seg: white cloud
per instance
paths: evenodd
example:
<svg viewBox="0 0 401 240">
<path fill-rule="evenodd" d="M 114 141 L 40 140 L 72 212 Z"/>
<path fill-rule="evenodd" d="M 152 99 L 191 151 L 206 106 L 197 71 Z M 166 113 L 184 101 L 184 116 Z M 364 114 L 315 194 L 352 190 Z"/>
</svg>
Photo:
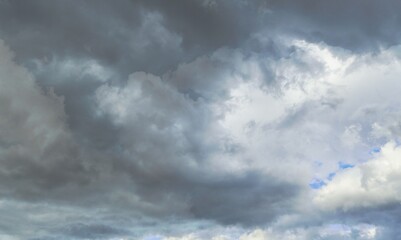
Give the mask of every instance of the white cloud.
<svg viewBox="0 0 401 240">
<path fill-rule="evenodd" d="M 241 240 L 268 240 L 266 232 L 260 229 L 257 229 L 249 233 L 243 235 L 238 239 Z"/>
<path fill-rule="evenodd" d="M 339 172 L 329 184 L 320 190 L 315 198 L 315 202 L 322 208 L 326 210 L 342 209 L 347 210 L 354 208 L 365 207 L 375 207 L 386 204 L 393 203 L 397 203 L 401 202 L 401 148 L 392 141 L 383 146 L 380 153 L 376 153 L 374 158 L 364 163 L 359 164 L 353 168 Z"/>
<path fill-rule="evenodd" d="M 190 235 L 186 235 L 181 237 L 169 237 L 162 239 L 165 240 L 201 240 L 194 234 L 188 234 Z"/>
<path fill-rule="evenodd" d="M 295 49 L 290 56 L 276 61 L 253 54 L 247 57 L 239 50 L 221 49 L 209 56 L 199 57 L 192 62 L 180 65 L 177 70 L 161 77 L 141 72 L 133 73 L 125 86 L 102 85 L 95 93 L 100 113 L 110 115 L 115 123 L 125 129 L 127 150 L 134 154 L 146 154 L 146 158 L 157 159 L 163 156 L 192 169 L 211 171 L 216 175 L 227 173 L 241 174 L 247 171 L 255 170 L 284 181 L 307 187 L 309 182 L 314 178 L 325 180 L 329 174 L 337 171 L 339 162 L 358 164 L 366 158 L 373 147 L 381 141 L 378 134 L 372 130 L 372 126 L 385 126 L 382 113 L 395 108 L 400 101 L 395 86 L 400 65 L 395 48 L 384 51 L 378 55 L 358 55 L 322 44 L 310 43 L 303 41 L 285 42 Z M 277 86 L 267 85 L 262 66 L 268 66 L 277 82 Z M 200 162 L 195 160 L 193 155 L 188 154 L 195 145 L 205 153 Z M 158 139 L 158 149 L 150 151 L 153 137 Z M 384 102 L 377 89 L 389 89 L 389 94 L 383 95 Z M 378 82 L 379 76 L 387 76 Z M 172 146 L 171 138 L 176 142 Z M 178 158 L 176 153 L 183 153 Z"/>
</svg>

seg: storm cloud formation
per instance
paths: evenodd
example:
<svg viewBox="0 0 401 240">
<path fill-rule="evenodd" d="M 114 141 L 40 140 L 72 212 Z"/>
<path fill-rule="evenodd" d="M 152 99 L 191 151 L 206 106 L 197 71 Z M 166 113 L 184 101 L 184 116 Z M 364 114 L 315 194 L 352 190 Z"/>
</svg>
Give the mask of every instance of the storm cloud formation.
<svg viewBox="0 0 401 240">
<path fill-rule="evenodd" d="M 223 240 L 319 239 L 398 239 L 401 207 L 400 95 L 401 51 L 400 38 L 401 18 L 399 1 L 346 0 L 332 1 L 304 0 L 297 1 L 255 0 L 153 0 L 86 1 L 44 0 L 29 1 L 2 0 L 0 8 L 0 239 L 58 239 Z"/>
</svg>

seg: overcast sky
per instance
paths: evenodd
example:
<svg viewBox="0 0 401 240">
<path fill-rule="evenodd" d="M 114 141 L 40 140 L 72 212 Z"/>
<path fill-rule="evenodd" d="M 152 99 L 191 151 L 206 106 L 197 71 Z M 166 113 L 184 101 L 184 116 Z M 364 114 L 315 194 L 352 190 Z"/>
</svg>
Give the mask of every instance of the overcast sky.
<svg viewBox="0 0 401 240">
<path fill-rule="evenodd" d="M 401 0 L 123 0 L 110 1 L 102 0 L 0 0 L 0 239 L 11 240 L 336 240 L 399 240 L 401 218 Z"/>
</svg>

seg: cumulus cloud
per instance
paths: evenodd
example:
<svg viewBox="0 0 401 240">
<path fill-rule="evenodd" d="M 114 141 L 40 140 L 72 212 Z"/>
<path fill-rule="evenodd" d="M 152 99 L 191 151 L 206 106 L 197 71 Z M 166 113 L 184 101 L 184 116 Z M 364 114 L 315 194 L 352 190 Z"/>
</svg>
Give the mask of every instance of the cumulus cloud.
<svg viewBox="0 0 401 240">
<path fill-rule="evenodd" d="M 223 117 L 226 102 L 214 101 L 205 97 L 197 100 L 192 99 L 189 95 L 179 90 L 155 76 L 139 72 L 132 75 L 126 86 L 122 88 L 105 85 L 98 88 L 97 93 L 100 114 L 110 114 L 117 125 L 125 130 L 121 137 L 121 144 L 124 148 L 128 159 L 125 164 L 132 167 L 132 177 L 143 182 L 143 193 L 149 196 L 148 201 L 153 201 L 156 196 L 159 202 L 168 191 L 169 198 L 179 197 L 179 201 L 188 205 L 190 213 L 202 218 L 209 218 L 228 223 L 242 223 L 264 221 L 274 216 L 276 212 L 266 207 L 273 202 L 283 206 L 288 206 L 287 197 L 295 196 L 298 187 L 295 183 L 276 179 L 269 174 L 264 174 L 250 166 L 246 167 L 241 157 L 242 147 L 235 137 L 230 136 L 227 128 L 218 121 Z M 155 197 L 153 192 L 148 192 L 149 186 L 160 188 Z M 234 197 L 241 191 L 248 197 L 242 198 Z M 252 210 L 251 206 L 257 207 L 258 211 Z M 231 211 L 230 216 L 225 213 Z"/>
<path fill-rule="evenodd" d="M 338 173 L 334 179 L 326 186 L 321 189 L 314 200 L 324 209 L 331 210 L 338 208 L 345 210 L 356 208 L 366 208 L 375 207 L 388 204 L 397 203 L 400 201 L 400 194 L 398 190 L 400 182 L 399 177 L 401 173 L 399 160 L 401 152 L 394 142 L 386 143 L 382 148 L 380 152 L 375 154 L 375 158 L 370 160 L 355 167 Z"/>
<path fill-rule="evenodd" d="M 291 1 L 204 1 L 120 1 L 116 3 L 88 0 L 77 6 L 64 1 L 39 0 L 34 2 L 0 1 L 0 64 L 0 237 L 7 239 L 117 239 L 169 240 L 362 239 L 397 239 L 400 211 L 399 173 L 400 109 L 400 59 L 398 2 L 354 1 L 322 2 L 313 0 Z"/>
<path fill-rule="evenodd" d="M 66 117 L 63 105 L 63 98 L 55 95 L 53 89 L 48 89 L 46 93 L 36 84 L 32 75 L 25 69 L 15 64 L 12 60 L 13 56 L 9 49 L 1 43 L 0 49 L 1 61 L 1 104 L 0 113 L 2 117 L 0 123 L 1 135 L 2 185 L 2 193 L 9 195 L 24 195 L 28 198 L 36 195 L 37 189 L 31 187 L 31 182 L 37 187 L 45 189 L 65 184 L 68 182 L 72 184 L 86 181 L 84 172 L 86 172 L 85 162 L 79 160 L 80 153 L 67 128 L 65 121 Z M 13 189 L 9 188 L 8 184 L 14 184 Z M 58 173 L 57 169 L 63 169 L 63 173 Z"/>
</svg>

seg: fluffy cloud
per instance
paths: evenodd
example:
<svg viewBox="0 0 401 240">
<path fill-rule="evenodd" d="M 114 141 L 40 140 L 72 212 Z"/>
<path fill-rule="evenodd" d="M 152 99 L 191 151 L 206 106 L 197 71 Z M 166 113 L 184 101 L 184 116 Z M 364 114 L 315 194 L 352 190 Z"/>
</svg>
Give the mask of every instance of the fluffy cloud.
<svg viewBox="0 0 401 240">
<path fill-rule="evenodd" d="M 25 177 L 31 174 L 35 184 L 20 183 L 31 190 L 16 188 L 15 197 L 35 196 L 39 198 L 46 190 L 42 187 L 59 182 L 51 199 L 60 199 L 72 193 L 82 194 L 75 204 L 101 196 L 106 200 L 100 205 L 110 210 L 134 206 L 133 214 L 142 214 L 155 217 L 167 217 L 175 214 L 181 217 L 211 220 L 226 224 L 240 223 L 245 226 L 266 223 L 280 216 L 304 208 L 302 202 L 309 194 L 308 184 L 314 176 L 321 178 L 334 171 L 340 160 L 359 165 L 362 150 L 369 156 L 369 146 L 379 142 L 384 135 L 378 133 L 378 126 L 386 126 L 378 116 L 379 112 L 387 109 L 397 103 L 396 90 L 386 96 L 381 105 L 373 104 L 369 91 L 375 91 L 376 77 L 373 73 L 366 75 L 367 68 L 386 72 L 388 76 L 381 85 L 391 87 L 397 73 L 398 58 L 392 49 L 377 56 L 357 56 L 341 49 L 299 41 L 284 42 L 295 49 L 288 58 L 274 59 L 264 59 L 258 53 L 246 58 L 241 51 L 224 49 L 182 65 L 172 72 L 161 77 L 143 72 L 133 73 L 125 85 L 105 83 L 95 91 L 96 117 L 110 119 L 113 127 L 119 130 L 116 142 L 105 151 L 86 149 L 89 145 L 79 145 L 67 125 L 62 99 L 51 92 L 45 95 L 25 69 L 13 64 L 9 51 L 4 46 L 4 77 L 11 73 L 27 85 L 24 96 L 30 99 L 20 98 L 21 104 L 3 108 L 12 120 L 2 121 L 3 153 L 7 162 L 20 153 L 13 150 L 12 141 L 17 142 L 21 152 L 31 151 L 29 157 L 24 157 Z M 359 166 L 352 169 L 339 170 L 331 182 L 323 179 L 328 184 L 318 191 L 315 202 L 320 205 L 337 207 L 351 193 L 358 197 L 359 192 L 348 186 L 348 180 L 355 182 L 361 177 Z M 117 234 L 123 230 L 105 229 L 103 222 L 86 225 L 72 222 L 66 233 L 80 236 L 90 232 Z M 27 128 L 47 126 L 31 135 L 29 131 L 7 132 L 23 110 L 28 114 L 20 126 Z M 14 82 L 3 80 L 2 98 L 11 99 Z M 275 85 L 265 81 L 266 73 L 265 66 L 269 66 L 274 78 L 281 79 Z M 242 238 L 266 238 L 270 233 L 256 231 L 242 236 Z M 63 174 L 54 178 L 45 172 L 54 172 L 63 164 L 80 167 L 63 168 Z M 60 145 L 57 156 L 46 154 L 46 144 L 55 149 Z M 107 193 L 108 186 L 117 186 L 109 196 L 93 192 L 96 188 Z M 362 94 L 358 87 L 364 81 L 372 81 Z M 49 143 L 37 145 L 35 134 Z M 18 175 L 10 175 L 9 168 L 3 178 L 15 179 Z M 340 138 L 331 137 L 340 131 L 344 131 Z M 371 109 L 369 118 L 365 118 L 366 109 Z M 99 156 L 105 152 L 111 160 Z M 45 174 L 37 174 L 37 170 L 42 168 Z M 42 167 L 36 158 L 46 163 Z M 289 232 L 285 235 L 290 239 L 293 233 Z M 368 134 L 372 139 L 361 138 Z M 31 112 L 25 110 L 39 108 Z M 351 177 L 343 177 L 352 172 Z M 68 182 L 69 188 L 63 187 Z"/>
<path fill-rule="evenodd" d="M 96 96 L 98 101 L 100 114 L 108 114 L 124 132 L 121 136 L 121 145 L 124 149 L 127 160 L 126 165 L 131 168 L 130 173 L 132 177 L 143 184 L 140 188 L 145 197 L 149 194 L 147 201 L 165 199 L 178 199 L 181 203 L 181 207 L 188 207 L 190 213 L 197 217 L 213 219 L 227 223 L 241 223 L 265 221 L 275 216 L 276 212 L 268 207 L 273 202 L 284 207 L 291 207 L 286 199 L 297 194 L 297 183 L 276 179 L 270 174 L 261 172 L 254 168 L 250 162 L 242 156 L 242 152 L 246 150 L 235 136 L 231 136 L 230 128 L 226 127 L 223 121 L 227 107 L 226 97 L 222 96 L 217 97 L 213 96 L 195 99 L 171 85 L 176 83 L 164 81 L 160 78 L 149 74 L 141 73 L 134 73 L 130 78 L 126 86 L 122 88 L 114 86 L 104 85 L 98 88 Z M 158 189 L 156 197 L 154 192 L 147 192 L 150 187 Z M 234 197 L 241 192 L 248 197 L 238 198 Z M 259 207 L 257 211 L 251 209 L 251 206 Z M 194 61 L 196 67 L 199 62 Z M 233 214 L 227 215 L 227 211 Z"/>
<path fill-rule="evenodd" d="M 79 6 L 63 1 L 38 0 L 34 2 L 0 1 L 0 33 L 6 44 L 0 42 L 0 194 L 0 237 L 14 239 L 110 239 L 178 240 L 345 239 L 396 239 L 399 235 L 399 170 L 400 103 L 400 54 L 397 3 L 366 1 L 362 3 L 302 1 L 180 1 L 121 1 L 117 3 L 85 1 Z"/>
<path fill-rule="evenodd" d="M 395 203 L 399 203 L 401 199 L 400 186 L 401 166 L 399 160 L 401 156 L 401 150 L 393 141 L 383 146 L 380 152 L 375 154 L 375 158 L 350 169 L 347 169 L 337 174 L 329 184 L 321 189 L 315 199 L 316 203 L 325 209 L 330 210 L 338 208 L 345 210 L 356 208 L 368 208 Z"/>
<path fill-rule="evenodd" d="M 75 184 L 85 182 L 86 163 L 79 158 L 80 153 L 67 128 L 65 121 L 66 117 L 63 106 L 63 99 L 55 95 L 52 89 L 48 89 L 46 93 L 38 87 L 30 73 L 25 69 L 17 65 L 12 61 L 13 55 L 1 41 L 0 46 L 1 65 L 0 69 L 1 81 L 0 95 L 1 101 L 0 113 L 1 117 L 0 126 L 0 143 L 2 165 L 1 178 L 1 191 L 8 196 L 15 195 L 22 195 L 27 198 L 35 198 L 36 194 L 40 194 L 36 188 L 46 189 L 67 184 Z M 8 184 L 13 184 L 14 188 L 10 189 Z M 63 169 L 62 173 L 57 170 Z"/>
</svg>

